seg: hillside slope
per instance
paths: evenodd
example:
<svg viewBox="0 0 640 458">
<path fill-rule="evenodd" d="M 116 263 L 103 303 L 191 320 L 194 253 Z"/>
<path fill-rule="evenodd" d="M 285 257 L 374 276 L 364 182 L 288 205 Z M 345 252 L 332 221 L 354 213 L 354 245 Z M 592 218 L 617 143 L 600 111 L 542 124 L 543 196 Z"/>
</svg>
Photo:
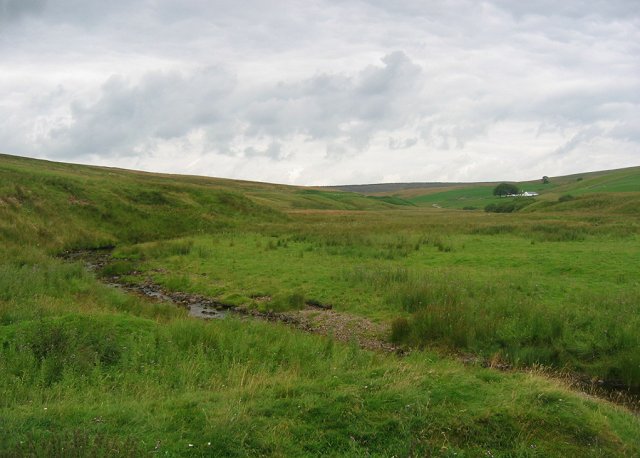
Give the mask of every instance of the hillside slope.
<svg viewBox="0 0 640 458">
<path fill-rule="evenodd" d="M 521 190 L 539 193 L 538 200 L 547 201 L 557 201 L 562 195 L 569 194 L 574 197 L 597 193 L 601 194 L 610 193 L 640 193 L 640 167 L 629 168 L 556 177 L 550 177 L 549 182 L 545 184 L 540 180 L 514 182 Z M 488 204 L 500 202 L 499 198 L 492 195 L 492 191 L 498 182 L 494 183 L 475 183 L 461 184 L 453 183 L 445 187 L 430 187 L 420 188 L 412 184 L 406 188 L 396 190 L 390 194 L 410 201 L 417 205 L 436 206 L 448 208 L 482 209 Z M 634 196 L 619 196 L 615 198 L 627 201 Z M 627 209 L 634 206 L 626 202 L 619 205 Z M 542 205 L 539 209 L 548 208 Z M 564 207 L 556 207 L 557 211 Z M 619 206 L 613 202 L 614 207 Z M 584 208 L 589 205 L 585 203 Z"/>
<path fill-rule="evenodd" d="M 408 204 L 398 199 L 387 199 L 362 196 L 351 193 L 325 191 L 289 186 L 224 179 L 147 173 L 108 168 L 65 164 L 4 155 L 0 155 L 0 238 L 30 244 L 42 244 L 58 250 L 68 246 L 79 247 L 111 245 L 119 241 L 132 242 L 229 229 L 243 225 L 287 219 L 286 211 L 311 209 L 320 210 L 375 210 L 395 208 Z"/>
</svg>

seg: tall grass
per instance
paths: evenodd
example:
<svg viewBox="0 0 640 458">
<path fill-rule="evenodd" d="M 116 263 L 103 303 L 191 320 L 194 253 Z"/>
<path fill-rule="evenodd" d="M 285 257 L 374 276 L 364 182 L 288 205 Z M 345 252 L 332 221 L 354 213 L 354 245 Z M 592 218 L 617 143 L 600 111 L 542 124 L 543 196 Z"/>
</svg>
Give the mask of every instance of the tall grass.
<svg viewBox="0 0 640 458">
<path fill-rule="evenodd" d="M 119 312 L 165 320 L 171 317 L 180 316 L 182 312 L 169 305 L 151 305 L 143 303 L 120 291 L 97 283 L 93 275 L 87 272 L 81 263 L 68 263 L 58 260 L 38 257 L 10 263 L 0 263 L 0 325 L 7 325 L 26 320 L 40 319 L 51 316 L 80 311 L 91 314 Z"/>
<path fill-rule="evenodd" d="M 506 375 L 466 369 L 424 354 L 400 361 L 267 324 L 226 320 L 209 323 L 179 319 L 162 325 L 145 319 L 115 315 L 67 315 L 3 326 L 0 330 L 0 369 L 5 376 L 0 381 L 1 453 L 14 456 L 65 451 L 83 456 L 90 447 L 93 456 L 151 452 L 173 455 L 213 455 L 436 454 L 441 452 L 476 455 L 490 450 L 497 455 L 519 454 L 518 450 L 534 450 L 545 455 L 575 454 L 587 447 L 604 456 L 637 451 L 640 444 L 632 436 L 639 426 L 620 412 L 573 395 L 542 380 L 525 375 Z M 443 449 L 443 431 L 447 434 Z"/>
<path fill-rule="evenodd" d="M 254 296 L 273 296 L 274 300 L 256 305 L 277 310 L 296 309 L 289 299 L 297 294 L 333 305 L 335 309 L 367 314 L 391 322 L 396 316 L 407 318 L 409 330 L 401 333 L 406 344 L 419 346 L 434 345 L 460 351 L 473 352 L 523 367 L 542 364 L 560 369 L 568 368 L 594 377 L 634 387 L 640 386 L 635 361 L 639 323 L 632 304 L 640 297 L 638 285 L 633 282 L 633 254 L 636 246 L 633 232 L 623 233 L 605 217 L 593 221 L 519 220 L 508 225 L 499 220 L 495 226 L 460 227 L 443 234 L 432 227 L 420 226 L 394 233 L 371 224 L 369 233 L 360 232 L 358 225 L 347 230 L 337 225 L 324 233 L 314 234 L 315 227 L 287 234 L 268 227 L 268 235 L 237 231 L 210 237 L 191 237 L 172 241 L 147 243 L 117 250 L 117 255 L 143 258 L 142 268 L 152 272 L 155 280 L 169 289 L 215 295 L 222 301 L 237 304 L 253 304 Z M 379 257 L 380 251 L 395 250 L 397 255 Z M 610 338 L 615 327 L 618 338 Z M 610 230 L 601 234 L 602 226 Z"/>
<path fill-rule="evenodd" d="M 365 283 L 385 294 L 387 302 L 410 314 L 410 319 L 394 336 L 394 340 L 416 345 L 435 344 L 484 354 L 488 358 L 498 356 L 516 366 L 528 366 L 540 364 L 583 371 L 603 379 L 622 382 L 637 389 L 640 385 L 639 324 L 635 312 L 640 299 L 640 290 L 636 288 L 615 294 L 596 296 L 591 293 L 577 294 L 571 299 L 576 305 L 568 310 L 530 296 L 526 280 L 505 269 L 503 278 L 489 277 L 470 277 L 464 272 L 449 269 L 419 273 L 403 271 L 402 278 L 377 269 L 367 270 L 359 266 L 348 279 L 355 283 Z"/>
</svg>

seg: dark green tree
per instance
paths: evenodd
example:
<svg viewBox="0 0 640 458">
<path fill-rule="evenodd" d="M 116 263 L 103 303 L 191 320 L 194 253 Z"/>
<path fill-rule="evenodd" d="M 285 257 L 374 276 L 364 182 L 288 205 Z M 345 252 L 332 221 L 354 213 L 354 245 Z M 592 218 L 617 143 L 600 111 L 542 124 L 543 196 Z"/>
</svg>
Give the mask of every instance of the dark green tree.
<svg viewBox="0 0 640 458">
<path fill-rule="evenodd" d="M 493 195 L 502 197 L 513 194 L 519 194 L 520 191 L 516 185 L 509 183 L 501 183 L 495 187 L 493 191 Z"/>
<path fill-rule="evenodd" d="M 543 176 L 542 178 L 542 182 L 543 184 L 547 184 L 550 183 L 549 177 L 547 176 Z"/>
</svg>

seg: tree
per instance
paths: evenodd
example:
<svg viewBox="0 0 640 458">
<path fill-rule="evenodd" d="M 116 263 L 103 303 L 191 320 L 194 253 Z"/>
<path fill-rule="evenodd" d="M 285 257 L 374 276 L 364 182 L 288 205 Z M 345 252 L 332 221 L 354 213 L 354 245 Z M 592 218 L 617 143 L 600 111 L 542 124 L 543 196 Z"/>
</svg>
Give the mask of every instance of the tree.
<svg viewBox="0 0 640 458">
<path fill-rule="evenodd" d="M 543 176 L 542 178 L 542 182 L 543 184 L 547 184 L 550 183 L 549 177 L 547 176 Z"/>
<path fill-rule="evenodd" d="M 501 183 L 495 187 L 493 191 L 493 195 L 502 197 L 505 196 L 515 194 L 519 194 L 519 190 L 517 186 L 513 184 L 509 183 Z"/>
</svg>

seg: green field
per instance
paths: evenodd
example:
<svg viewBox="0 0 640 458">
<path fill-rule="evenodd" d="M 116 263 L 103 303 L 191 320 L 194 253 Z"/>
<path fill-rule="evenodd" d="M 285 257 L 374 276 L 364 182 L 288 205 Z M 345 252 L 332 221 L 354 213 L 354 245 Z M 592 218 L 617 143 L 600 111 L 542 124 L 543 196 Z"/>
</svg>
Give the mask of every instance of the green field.
<svg viewBox="0 0 640 458">
<path fill-rule="evenodd" d="M 540 180 L 514 183 L 522 191 L 536 192 L 540 194 L 536 200 L 547 203 L 556 201 L 560 196 L 567 195 L 575 197 L 598 193 L 640 193 L 640 167 L 634 167 L 625 169 L 602 172 L 592 172 L 583 174 L 560 177 L 550 177 L 547 184 Z M 472 210 L 476 209 L 483 210 L 488 204 L 501 202 L 500 198 L 493 196 L 492 191 L 497 183 L 471 183 L 467 185 L 458 184 L 447 187 L 436 187 L 420 188 L 414 184 L 406 189 L 395 190 L 391 194 L 397 197 L 405 199 L 417 205 L 440 206 L 438 207 Z"/>
<path fill-rule="evenodd" d="M 636 312 L 640 297 L 640 285 L 637 279 L 640 244 L 636 226 L 603 225 L 594 230 L 577 221 L 569 223 L 552 218 L 545 221 L 529 216 L 519 218 L 519 227 L 510 226 L 506 218 L 491 219 L 446 213 L 426 219 L 418 213 L 397 214 L 378 213 L 362 216 L 358 222 L 346 223 L 351 218 L 323 216 L 322 231 L 316 231 L 317 218 L 299 218 L 297 224 L 267 227 L 261 232 L 237 232 L 136 245 L 116 250 L 115 256 L 134 260 L 127 269 L 144 272 L 167 289 L 200 293 L 219 298 L 222 302 L 253 305 L 251 297 L 278 297 L 302 294 L 310 301 L 333 305 L 335 309 L 389 322 L 401 316 L 408 319 L 412 329 L 400 341 L 421 346 L 434 344 L 456 350 L 469 351 L 520 366 L 539 364 L 576 370 L 604 380 L 618 381 L 640 389 L 640 319 Z M 443 224 L 455 217 L 457 226 Z M 140 275 L 131 281 L 143 281 L 147 275 Z"/>
<path fill-rule="evenodd" d="M 640 257 L 640 168 L 551 179 L 550 185 L 531 184 L 531 191 L 541 188 L 540 197 L 519 212 L 500 214 L 480 211 L 491 200 L 491 185 L 380 196 L 218 179 L 150 174 L 0 156 L 0 456 L 258 456 L 637 456 L 640 452 L 640 420 L 630 409 L 574 390 L 556 374 L 565 373 L 635 390 L 640 390 L 640 286 L 637 261 Z M 115 279 L 122 283 L 159 285 L 166 291 L 200 294 L 248 310 L 294 313 L 306 303 L 330 305 L 336 317 L 358 316 L 387 330 L 381 338 L 410 351 L 404 356 L 361 349 L 358 341 L 313 335 L 292 327 L 228 313 L 225 319 L 205 321 L 189 318 L 184 309 L 131 294 L 104 284 Z M 63 251 L 113 246 L 113 261 L 95 273 L 57 256 Z M 513 368 L 502 372 L 482 365 Z M 477 212 L 457 209 L 477 205 Z"/>
</svg>

